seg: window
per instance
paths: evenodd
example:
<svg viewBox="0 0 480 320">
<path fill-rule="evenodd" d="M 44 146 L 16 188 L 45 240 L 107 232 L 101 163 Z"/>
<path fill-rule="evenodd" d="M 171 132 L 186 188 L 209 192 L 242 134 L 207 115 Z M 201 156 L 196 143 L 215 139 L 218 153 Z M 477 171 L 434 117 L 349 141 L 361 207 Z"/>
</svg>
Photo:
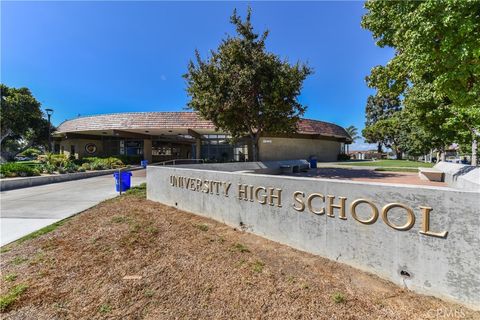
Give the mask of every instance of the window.
<svg viewBox="0 0 480 320">
<path fill-rule="evenodd" d="M 130 156 L 143 155 L 143 141 L 135 140 L 121 140 L 120 143 L 120 154 Z"/>
<path fill-rule="evenodd" d="M 232 145 L 231 136 L 227 135 L 213 135 L 203 135 L 204 139 L 202 140 L 201 153 L 201 158 L 206 159 L 210 161 L 220 162 L 235 161 L 244 161 L 248 160 L 248 146 L 241 142 Z"/>
</svg>

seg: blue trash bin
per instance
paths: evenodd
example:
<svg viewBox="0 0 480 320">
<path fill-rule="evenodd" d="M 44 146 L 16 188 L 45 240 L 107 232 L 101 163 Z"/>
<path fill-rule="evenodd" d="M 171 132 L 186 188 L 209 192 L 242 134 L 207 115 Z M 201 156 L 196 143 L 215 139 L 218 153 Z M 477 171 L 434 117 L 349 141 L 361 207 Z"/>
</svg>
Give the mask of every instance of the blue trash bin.
<svg viewBox="0 0 480 320">
<path fill-rule="evenodd" d="M 120 178 L 119 180 L 119 172 L 115 172 L 113 175 L 115 180 L 115 187 L 117 192 L 129 190 L 131 186 L 131 179 L 132 173 L 129 171 L 125 171 L 120 173 L 121 180 Z"/>
<path fill-rule="evenodd" d="M 148 164 L 148 160 L 142 160 L 141 162 L 141 166 L 144 168 L 146 168 Z"/>
<path fill-rule="evenodd" d="M 311 157 L 310 160 L 310 168 L 317 168 L 317 158 L 315 157 Z"/>
</svg>

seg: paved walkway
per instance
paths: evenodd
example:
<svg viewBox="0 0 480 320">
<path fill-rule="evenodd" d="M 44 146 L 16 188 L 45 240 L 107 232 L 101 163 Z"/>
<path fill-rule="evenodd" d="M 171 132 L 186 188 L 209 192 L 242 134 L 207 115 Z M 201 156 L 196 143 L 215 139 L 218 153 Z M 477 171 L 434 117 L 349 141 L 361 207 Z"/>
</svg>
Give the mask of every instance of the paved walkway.
<svg viewBox="0 0 480 320">
<path fill-rule="evenodd" d="M 97 204 L 102 201 L 112 198 L 118 195 L 114 188 L 114 178 L 110 175 L 96 177 L 20 189 L 0 192 L 1 211 L 0 214 L 0 245 L 2 246 L 46 226 L 85 210 Z M 146 181 L 145 170 L 133 171 L 132 185 L 137 185 Z"/>
<path fill-rule="evenodd" d="M 419 178 L 418 173 L 402 172 L 375 171 L 369 168 L 361 167 L 351 168 L 353 167 L 344 168 L 334 167 L 336 168 L 320 167 L 317 169 L 311 169 L 307 172 L 295 173 L 290 175 L 296 176 L 300 176 L 322 178 L 359 181 L 381 183 L 391 183 L 415 185 L 436 186 L 447 187 L 449 186 L 444 182 L 427 181 Z"/>
</svg>

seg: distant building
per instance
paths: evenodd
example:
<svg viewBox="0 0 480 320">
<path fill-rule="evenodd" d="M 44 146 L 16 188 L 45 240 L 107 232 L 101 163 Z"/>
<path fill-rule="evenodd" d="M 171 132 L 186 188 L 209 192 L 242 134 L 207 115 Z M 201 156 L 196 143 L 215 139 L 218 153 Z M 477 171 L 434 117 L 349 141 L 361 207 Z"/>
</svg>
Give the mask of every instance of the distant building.
<svg viewBox="0 0 480 320">
<path fill-rule="evenodd" d="M 246 137 L 238 140 L 234 143 L 229 140 L 230 136 L 224 132 L 216 131 L 214 125 L 210 121 L 203 119 L 195 112 L 133 112 L 80 117 L 62 122 L 54 134 L 56 151 L 77 158 L 89 156 L 113 156 L 117 155 L 134 156 L 153 162 L 160 162 L 175 159 L 206 159 L 212 161 L 250 161 L 252 154 L 250 140 Z M 336 161 L 339 154 L 345 152 L 345 144 L 350 144 L 352 139 L 342 127 L 331 123 L 308 119 L 301 119 L 298 124 L 297 133 L 282 135 L 264 134 L 259 141 L 259 159 L 264 161 L 273 160 L 304 159 L 314 155 L 320 161 Z"/>
</svg>

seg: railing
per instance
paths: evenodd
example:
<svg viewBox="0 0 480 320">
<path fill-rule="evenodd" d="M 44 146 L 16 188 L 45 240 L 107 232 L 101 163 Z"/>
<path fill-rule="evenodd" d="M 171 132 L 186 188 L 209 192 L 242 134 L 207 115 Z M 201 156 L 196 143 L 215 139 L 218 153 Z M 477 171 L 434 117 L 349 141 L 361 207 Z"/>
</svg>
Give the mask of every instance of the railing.
<svg viewBox="0 0 480 320">
<path fill-rule="evenodd" d="M 185 164 L 189 164 L 204 163 L 204 159 L 172 159 L 174 160 L 169 160 L 161 162 L 153 163 L 149 165 L 163 166 L 172 165 Z"/>
</svg>

